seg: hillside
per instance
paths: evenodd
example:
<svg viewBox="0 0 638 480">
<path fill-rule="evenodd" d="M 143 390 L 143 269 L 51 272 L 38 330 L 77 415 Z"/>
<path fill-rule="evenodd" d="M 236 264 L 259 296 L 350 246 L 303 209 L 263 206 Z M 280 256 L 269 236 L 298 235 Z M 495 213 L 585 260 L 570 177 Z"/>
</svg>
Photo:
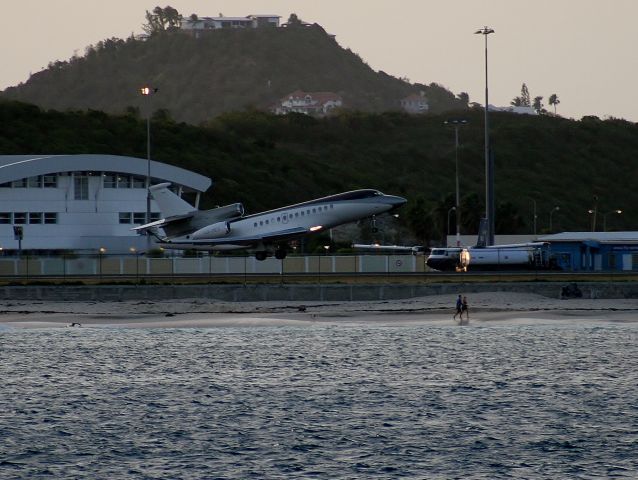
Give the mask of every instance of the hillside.
<svg viewBox="0 0 638 480">
<path fill-rule="evenodd" d="M 409 201 L 398 220 L 420 239 L 439 241 L 447 227 L 447 212 L 454 203 L 454 130 L 443 125 L 446 115 L 410 116 L 398 113 L 367 114 L 345 112 L 323 120 L 295 114 L 280 117 L 257 112 L 227 113 L 200 127 L 158 118 L 152 123 L 153 159 L 191 169 L 214 179 L 214 187 L 203 197 L 203 208 L 242 200 L 249 213 L 350 189 L 370 187 L 407 197 Z M 594 194 L 598 197 L 599 229 L 605 212 L 622 208 L 622 215 L 610 215 L 607 220 L 608 230 L 637 230 L 638 212 L 632 207 L 638 203 L 638 171 L 634 165 L 638 154 L 638 125 L 629 122 L 585 117 L 581 121 L 501 113 L 491 114 L 493 148 L 495 152 L 496 216 L 497 233 L 530 233 L 532 229 L 532 202 L 537 202 L 538 232 L 547 231 L 550 211 L 557 205 L 561 209 L 553 215 L 554 231 L 591 229 L 589 209 L 594 207 Z M 61 113 L 15 102 L 0 101 L 0 150 L 5 154 L 105 153 L 146 157 L 145 120 L 133 114 L 110 116 L 98 111 Z M 462 146 L 460 152 L 463 233 L 475 232 L 483 208 L 484 192 L 483 125 L 482 111 L 462 112 L 470 122 L 459 132 Z"/>
<path fill-rule="evenodd" d="M 319 26 L 309 28 L 227 29 L 212 32 L 198 39 L 177 32 L 154 35 L 146 41 L 111 39 L 87 48 L 84 56 L 50 64 L 48 68 L 31 76 L 26 83 L 5 89 L 1 97 L 35 104 L 48 109 L 90 109 L 122 114 L 128 107 L 140 107 L 145 99 L 139 93 L 140 86 L 149 85 L 159 88 L 158 94 L 153 96 L 152 110 L 165 109 L 174 120 L 198 124 L 224 112 L 251 109 L 267 109 L 273 102 L 298 89 L 306 91 L 331 91 L 341 95 L 347 109 L 373 112 L 399 109 L 399 100 L 411 93 L 425 91 L 433 112 L 467 107 L 450 92 L 439 85 L 412 85 L 382 72 L 374 72 L 358 55 L 342 47 Z"/>
</svg>

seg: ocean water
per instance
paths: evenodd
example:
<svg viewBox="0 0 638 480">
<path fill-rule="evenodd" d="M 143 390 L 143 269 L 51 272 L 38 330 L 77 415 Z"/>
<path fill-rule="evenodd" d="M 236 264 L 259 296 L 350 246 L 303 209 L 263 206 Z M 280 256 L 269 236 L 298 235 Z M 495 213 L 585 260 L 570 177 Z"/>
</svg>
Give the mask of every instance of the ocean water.
<svg viewBox="0 0 638 480">
<path fill-rule="evenodd" d="M 0 479 L 107 479 L 274 479 L 287 478 L 391 479 L 555 479 L 638 478 L 638 324 L 578 322 L 568 324 L 461 326 L 407 325 L 398 326 L 364 325 L 190 329 L 122 329 L 116 328 L 0 329 Z"/>
</svg>

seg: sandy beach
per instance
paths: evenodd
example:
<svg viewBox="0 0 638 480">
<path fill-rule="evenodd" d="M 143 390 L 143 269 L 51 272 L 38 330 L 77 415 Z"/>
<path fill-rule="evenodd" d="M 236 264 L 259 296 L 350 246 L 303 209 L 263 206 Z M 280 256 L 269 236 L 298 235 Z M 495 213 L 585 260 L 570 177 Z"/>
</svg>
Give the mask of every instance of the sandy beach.
<svg viewBox="0 0 638 480">
<path fill-rule="evenodd" d="M 271 326 L 329 324 L 359 324 L 402 325 L 424 323 L 443 325 L 459 324 L 453 318 L 455 295 L 434 295 L 404 300 L 365 302 L 249 302 L 235 303 L 201 299 L 153 301 L 93 302 L 39 302 L 7 301 L 0 303 L 0 326 L 16 328 L 68 327 L 74 322 L 84 327 L 161 328 L 195 328 L 241 326 Z M 521 323 L 590 321 L 617 322 L 638 322 L 638 299 L 572 299 L 562 300 L 534 294 L 503 292 L 488 292 L 468 295 L 470 307 L 470 325 L 487 324 L 491 322 Z"/>
</svg>

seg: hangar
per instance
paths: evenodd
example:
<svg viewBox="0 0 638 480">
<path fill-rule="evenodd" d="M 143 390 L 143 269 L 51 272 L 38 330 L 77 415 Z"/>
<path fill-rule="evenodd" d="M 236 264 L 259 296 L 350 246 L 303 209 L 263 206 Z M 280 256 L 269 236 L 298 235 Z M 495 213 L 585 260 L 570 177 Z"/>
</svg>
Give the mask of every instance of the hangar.
<svg viewBox="0 0 638 480">
<path fill-rule="evenodd" d="M 618 232 L 566 232 L 539 237 L 537 241 L 549 242 L 551 246 L 551 253 L 558 267 L 567 271 L 638 271 L 638 232 L 632 231 L 620 231 Z"/>
<path fill-rule="evenodd" d="M 94 252 L 101 249 L 111 254 L 147 250 L 147 238 L 134 232 L 131 228 L 146 222 L 148 184 L 171 182 L 177 193 L 195 197 L 194 204 L 198 206 L 200 195 L 212 185 L 211 179 L 191 171 L 163 163 L 135 157 L 93 154 L 72 155 L 0 155 L 0 246 L 5 254 L 21 250 L 36 251 L 40 253 L 55 251 L 78 252 Z M 151 201 L 151 221 L 159 219 L 159 211 L 155 202 Z"/>
</svg>

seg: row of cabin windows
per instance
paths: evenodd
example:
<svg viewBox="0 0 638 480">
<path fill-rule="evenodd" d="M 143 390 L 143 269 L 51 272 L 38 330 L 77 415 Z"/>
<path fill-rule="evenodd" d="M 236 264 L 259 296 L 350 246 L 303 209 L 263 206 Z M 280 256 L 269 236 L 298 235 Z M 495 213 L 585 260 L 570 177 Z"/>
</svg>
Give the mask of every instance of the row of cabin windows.
<svg viewBox="0 0 638 480">
<path fill-rule="evenodd" d="M 333 204 L 328 206 L 326 205 L 317 207 L 309 208 L 305 210 L 301 210 L 293 213 L 285 214 L 276 217 L 269 220 L 268 219 L 257 222 L 254 222 L 254 227 L 272 224 L 283 221 L 285 222 L 290 219 L 302 217 L 313 214 L 320 213 L 329 209 L 333 209 L 334 208 Z"/>
<path fill-rule="evenodd" d="M 58 212 L 0 212 L 0 224 L 58 224 Z"/>
<path fill-rule="evenodd" d="M 58 188 L 58 174 L 51 174 L 49 175 L 40 175 L 16 180 L 0 184 L 0 188 Z M 132 175 L 121 175 L 114 173 L 102 173 L 103 188 L 146 188 L 146 178 Z M 76 172 L 74 175 L 74 186 L 81 184 L 81 190 L 85 183 L 88 195 L 88 176 L 100 175 L 100 173 L 92 172 Z"/>
<path fill-rule="evenodd" d="M 146 223 L 146 212 L 119 212 L 119 224 L 137 224 L 141 225 Z M 151 212 L 150 217 L 151 222 L 155 221 L 160 220 L 160 212 Z"/>
</svg>

